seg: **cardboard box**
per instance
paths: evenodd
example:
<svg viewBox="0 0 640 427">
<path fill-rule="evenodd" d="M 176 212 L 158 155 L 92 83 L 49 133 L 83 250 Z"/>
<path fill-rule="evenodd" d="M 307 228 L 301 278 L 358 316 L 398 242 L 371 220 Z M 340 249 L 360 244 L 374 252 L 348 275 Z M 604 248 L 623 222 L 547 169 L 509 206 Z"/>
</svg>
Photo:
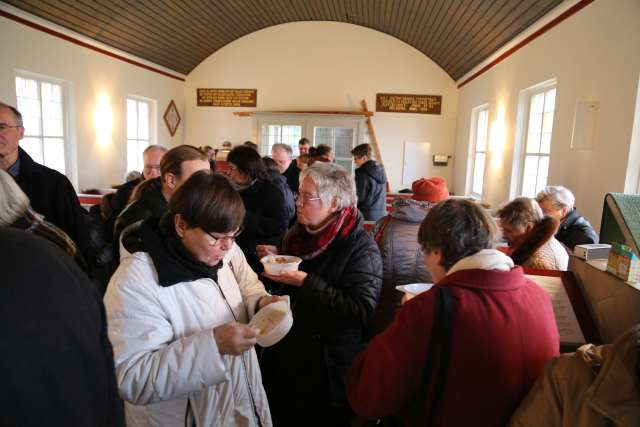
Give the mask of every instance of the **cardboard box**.
<svg viewBox="0 0 640 427">
<path fill-rule="evenodd" d="M 607 271 L 628 282 L 636 282 L 640 280 L 640 261 L 635 253 L 627 246 L 617 243 L 613 243 L 609 255 L 607 263 Z"/>
</svg>

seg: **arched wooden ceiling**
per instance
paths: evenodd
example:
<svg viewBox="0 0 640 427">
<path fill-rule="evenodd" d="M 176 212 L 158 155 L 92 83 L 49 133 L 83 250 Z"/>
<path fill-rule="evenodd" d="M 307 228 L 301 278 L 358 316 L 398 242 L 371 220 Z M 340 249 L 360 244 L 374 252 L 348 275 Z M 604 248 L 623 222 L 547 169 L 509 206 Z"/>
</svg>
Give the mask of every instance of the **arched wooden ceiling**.
<svg viewBox="0 0 640 427">
<path fill-rule="evenodd" d="M 299 21 L 336 21 L 354 24 L 377 30 L 402 40 L 423 53 L 443 68 L 453 79 L 457 80 L 560 3 L 563 0 L 21 0 L 3 0 L 21 9 L 108 45 L 181 73 L 187 74 L 206 58 L 227 44 L 252 32 L 275 25 Z"/>
</svg>

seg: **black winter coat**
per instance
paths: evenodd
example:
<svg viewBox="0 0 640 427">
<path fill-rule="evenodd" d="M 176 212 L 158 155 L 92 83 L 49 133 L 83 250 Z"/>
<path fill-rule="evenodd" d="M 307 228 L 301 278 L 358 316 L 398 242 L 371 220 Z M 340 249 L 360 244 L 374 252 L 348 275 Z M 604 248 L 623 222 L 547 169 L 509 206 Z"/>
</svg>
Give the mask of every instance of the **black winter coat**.
<svg viewBox="0 0 640 427">
<path fill-rule="evenodd" d="M 88 279 L 68 255 L 50 242 L 26 232 L 0 227 L 0 269 L 2 276 L 0 283 L 0 375 L 2 382 L 0 389 L 0 426 L 104 427 L 124 425 L 122 404 L 118 395 L 112 349 L 107 334 L 105 313 L 102 299 Z"/>
<path fill-rule="evenodd" d="M 89 249 L 86 211 L 82 208 L 77 197 L 75 190 L 66 176 L 55 170 L 37 163 L 20 147 L 19 150 L 20 171 L 15 181 L 29 198 L 32 209 L 45 217 L 45 219 L 63 230 L 78 246 L 83 254 L 87 253 Z"/>
<path fill-rule="evenodd" d="M 244 230 L 236 240 L 237 243 L 241 248 L 248 262 L 254 271 L 259 272 L 264 271 L 256 253 L 256 244 L 279 245 L 287 229 L 289 221 L 286 210 L 284 198 L 280 190 L 269 179 L 258 179 L 249 187 L 239 191 L 245 206 L 246 214 L 243 226 Z"/>
<path fill-rule="evenodd" d="M 365 329 L 373 315 L 382 284 L 382 263 L 379 250 L 372 238 L 363 228 L 361 217 L 355 230 L 344 239 L 332 242 L 325 252 L 310 260 L 303 261 L 299 269 L 308 273 L 302 287 L 284 286 L 290 296 L 294 321 L 292 329 L 284 339 L 272 347 L 265 348 L 262 357 L 263 382 L 269 399 L 274 426 L 323 426 L 342 425 L 340 416 L 350 412 L 346 399 L 343 376 L 353 357 L 366 346 Z"/>
<path fill-rule="evenodd" d="M 287 216 L 290 224 L 296 214 L 295 200 L 294 195 L 289 186 L 287 182 L 285 177 L 276 170 L 269 170 L 268 172 L 272 182 L 281 192 L 283 195 Z"/>
<path fill-rule="evenodd" d="M 594 229 L 588 221 L 578 213 L 577 209 L 574 208 L 572 212 L 568 214 L 564 221 L 561 224 L 555 236 L 557 240 L 558 240 L 570 249 L 573 250 L 575 245 L 582 244 L 598 243 L 598 237 Z"/>
<path fill-rule="evenodd" d="M 366 221 L 376 221 L 386 215 L 386 188 L 387 178 L 385 172 L 384 167 L 372 160 L 369 160 L 356 169 L 355 174 L 356 186 L 358 201 L 357 207 L 362 213 Z"/>
<path fill-rule="evenodd" d="M 286 179 L 293 194 L 297 194 L 299 190 L 299 180 L 300 170 L 297 166 L 296 160 L 293 160 L 287 170 L 282 174 Z"/>
</svg>

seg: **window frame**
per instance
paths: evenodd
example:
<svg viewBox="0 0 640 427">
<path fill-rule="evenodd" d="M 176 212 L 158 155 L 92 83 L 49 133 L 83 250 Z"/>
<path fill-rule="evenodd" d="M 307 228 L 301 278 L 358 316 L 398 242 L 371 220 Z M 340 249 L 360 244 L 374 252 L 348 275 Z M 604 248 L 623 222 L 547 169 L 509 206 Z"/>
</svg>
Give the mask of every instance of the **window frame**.
<svg viewBox="0 0 640 427">
<path fill-rule="evenodd" d="M 128 101 L 131 100 L 136 102 L 136 119 L 139 124 L 139 103 L 142 102 L 148 104 L 148 127 L 148 143 L 146 147 L 156 144 L 157 133 L 156 124 L 156 100 L 138 95 L 129 94 L 125 96 L 124 108 L 125 124 L 124 128 L 125 134 L 125 168 L 126 166 L 125 174 L 135 170 L 142 173 L 144 166 L 142 158 L 143 149 L 141 150 L 137 157 L 137 162 L 139 162 L 140 168 L 130 168 L 131 164 L 129 157 L 129 141 L 135 141 L 139 144 L 143 139 L 137 138 L 133 139 L 129 138 L 128 129 L 129 125 L 128 120 Z"/>
<path fill-rule="evenodd" d="M 468 161 L 467 174 L 467 189 L 466 194 L 480 200 L 484 192 L 484 187 L 486 175 L 487 156 L 489 152 L 489 125 L 490 111 L 489 104 L 486 103 L 473 108 L 471 114 Z M 479 151 L 477 150 L 478 140 L 478 127 L 480 114 L 486 111 L 485 142 L 485 146 L 484 150 L 485 160 L 482 175 L 482 184 L 480 193 L 474 191 L 474 187 L 476 163 L 476 158 Z"/>
<path fill-rule="evenodd" d="M 14 72 L 13 85 L 15 100 L 15 106 L 20 112 L 17 88 L 17 78 L 37 81 L 38 89 L 38 100 L 40 111 L 40 123 L 41 135 L 28 135 L 25 128 L 25 134 L 23 138 L 39 138 L 43 155 L 44 157 L 44 139 L 47 138 L 44 134 L 44 120 L 42 96 L 42 84 L 46 83 L 60 86 L 61 90 L 62 126 L 62 138 L 64 150 L 64 165 L 65 169 L 64 174 L 77 189 L 77 166 L 75 161 L 76 155 L 75 136 L 71 124 L 72 104 L 69 100 L 72 94 L 70 83 L 62 79 L 32 72 L 26 70 L 16 69 Z M 45 161 L 43 165 L 51 168 Z"/>
<path fill-rule="evenodd" d="M 518 106 L 517 127 L 516 132 L 517 136 L 517 143 L 514 152 L 514 159 L 518 159 L 513 164 L 512 176 L 517 178 L 511 184 L 510 199 L 519 196 L 524 196 L 524 181 L 525 163 L 527 156 L 545 157 L 548 159 L 547 172 L 547 181 L 545 187 L 549 181 L 549 173 L 551 161 L 551 155 L 553 144 L 553 137 L 554 123 L 556 119 L 556 115 L 558 95 L 558 88 L 557 79 L 554 78 L 532 86 L 521 91 L 519 98 Z M 526 147 L 529 130 L 529 125 L 531 118 L 531 101 L 534 96 L 538 94 L 544 94 L 542 110 L 544 115 L 544 111 L 546 99 L 546 92 L 555 88 L 554 105 L 549 144 L 549 153 L 539 153 L 528 154 Z M 544 119 L 542 119 L 540 125 L 542 130 Z M 536 175 L 536 182 L 538 177 L 539 169 Z M 535 194 L 527 196 L 535 198 Z"/>
<path fill-rule="evenodd" d="M 262 133 L 262 127 L 266 125 L 294 125 L 302 127 L 301 138 L 306 137 L 310 142 L 312 146 L 316 145 L 314 138 L 314 128 L 319 127 L 344 128 L 353 128 L 354 132 L 354 136 L 352 144 L 352 148 L 364 142 L 364 129 L 366 117 L 361 117 L 350 115 L 321 115 L 299 114 L 270 114 L 256 113 L 255 128 L 256 139 L 261 155 L 271 156 L 270 152 L 263 152 Z M 292 147 L 293 153 L 293 158 L 297 157 L 297 147 Z M 352 163 L 351 174 L 354 171 L 353 162 L 351 158 Z"/>
</svg>

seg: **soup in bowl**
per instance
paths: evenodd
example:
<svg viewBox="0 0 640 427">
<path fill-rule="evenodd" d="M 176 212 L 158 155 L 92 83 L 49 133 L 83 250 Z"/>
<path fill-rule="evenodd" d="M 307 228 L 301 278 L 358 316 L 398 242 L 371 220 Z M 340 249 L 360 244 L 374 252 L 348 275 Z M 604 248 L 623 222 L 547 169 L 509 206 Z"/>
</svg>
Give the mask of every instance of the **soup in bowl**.
<svg viewBox="0 0 640 427">
<path fill-rule="evenodd" d="M 283 271 L 297 271 L 299 264 L 303 261 L 299 257 L 287 255 L 267 255 L 260 260 L 264 267 L 266 274 L 279 275 Z"/>
</svg>

